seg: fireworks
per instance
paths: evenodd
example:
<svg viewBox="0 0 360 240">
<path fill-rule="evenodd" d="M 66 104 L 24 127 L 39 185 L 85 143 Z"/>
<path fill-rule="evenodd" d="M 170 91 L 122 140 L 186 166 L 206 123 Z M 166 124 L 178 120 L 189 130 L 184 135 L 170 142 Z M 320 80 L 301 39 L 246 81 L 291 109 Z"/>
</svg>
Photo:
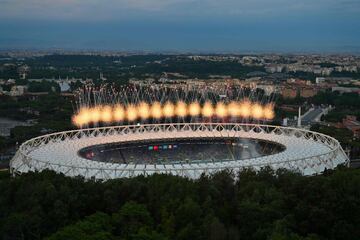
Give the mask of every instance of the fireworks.
<svg viewBox="0 0 360 240">
<path fill-rule="evenodd" d="M 145 103 L 141 103 L 137 105 L 130 104 L 127 107 L 119 105 L 111 106 L 109 105 L 99 106 L 92 108 L 82 108 L 73 118 L 73 123 L 77 126 L 81 127 L 89 124 L 120 122 L 126 121 L 133 122 L 139 119 L 146 120 L 152 118 L 152 119 L 169 118 L 183 118 L 189 116 L 201 116 L 205 118 L 218 117 L 218 118 L 233 117 L 239 117 L 257 119 L 272 119 L 274 115 L 273 105 L 269 104 L 263 106 L 258 103 L 252 103 L 246 100 L 242 102 L 235 102 L 233 101 L 228 104 L 221 102 L 217 103 L 215 106 L 210 102 L 205 102 L 202 106 L 198 103 L 194 102 L 187 104 L 183 102 L 179 102 L 175 104 L 168 102 L 162 105 L 158 102 L 153 103 L 152 105 Z"/>
<path fill-rule="evenodd" d="M 263 109 L 263 115 L 265 119 L 273 119 L 275 116 L 274 110 L 273 110 L 274 108 L 273 104 L 267 104 Z"/>
<path fill-rule="evenodd" d="M 170 118 L 174 116 L 175 112 L 174 106 L 171 102 L 167 102 L 162 108 L 162 112 L 164 117 L 166 118 Z"/>
<path fill-rule="evenodd" d="M 263 108 L 260 104 L 256 103 L 254 104 L 252 104 L 251 107 L 251 116 L 256 119 L 260 119 L 263 118 Z"/>
<path fill-rule="evenodd" d="M 150 109 L 149 104 L 145 103 L 146 102 L 141 102 L 138 107 L 137 109 L 138 111 L 138 115 L 139 115 L 141 119 L 148 119 L 150 116 Z"/>
<path fill-rule="evenodd" d="M 234 101 L 233 101 L 229 103 L 227 107 L 228 113 L 230 115 L 235 117 L 239 117 L 241 114 L 241 110 L 238 102 Z"/>
<path fill-rule="evenodd" d="M 155 102 L 154 105 L 153 103 L 150 109 L 151 117 L 155 119 L 159 119 L 162 118 L 163 114 L 162 113 L 162 108 L 160 103 L 159 102 Z"/>
<path fill-rule="evenodd" d="M 215 115 L 221 118 L 222 118 L 226 117 L 228 113 L 228 109 L 224 103 L 220 102 L 216 105 L 215 111 Z"/>
<path fill-rule="evenodd" d="M 175 112 L 176 116 L 181 117 L 183 118 L 187 116 L 189 111 L 188 112 L 188 108 L 187 106 L 184 102 L 180 101 L 179 101 L 176 106 Z"/>
<path fill-rule="evenodd" d="M 125 120 L 126 113 L 124 108 L 120 105 L 115 105 L 115 107 L 113 109 L 113 120 L 116 122 L 120 122 Z M 81 115 L 81 110 L 80 113 Z"/>
<path fill-rule="evenodd" d="M 112 122 L 113 116 L 112 107 L 108 106 L 104 106 L 103 108 L 102 106 L 101 113 L 101 121 L 107 123 L 108 123 Z"/>
<path fill-rule="evenodd" d="M 272 97 L 257 94 L 256 89 L 244 89 L 241 87 L 218 87 L 204 86 L 195 88 L 189 85 L 183 85 L 183 87 L 168 88 L 157 85 L 146 87 L 135 85 L 126 85 L 117 89 L 108 85 L 103 85 L 99 87 L 87 86 L 77 91 L 76 112 L 72 119 L 74 125 L 79 127 L 96 126 L 100 124 L 108 125 L 113 124 L 130 124 L 136 122 L 146 123 L 147 122 L 187 122 L 200 121 L 203 119 L 207 121 L 224 121 L 229 118 L 238 119 L 244 122 L 270 120 L 274 118 L 274 107 Z"/>
<path fill-rule="evenodd" d="M 193 117 L 196 116 L 200 115 L 201 111 L 201 108 L 199 103 L 198 102 L 194 102 L 190 104 L 189 103 L 188 111 L 191 117 L 192 115 Z"/>
<path fill-rule="evenodd" d="M 238 108 L 239 114 L 240 116 L 244 118 L 248 118 L 251 117 L 252 112 L 251 110 L 253 109 L 252 106 L 251 102 L 250 102 L 246 100 L 242 102 L 239 105 L 239 110 Z"/>
<path fill-rule="evenodd" d="M 210 117 L 214 115 L 214 110 L 212 104 L 210 102 L 206 102 L 202 108 L 201 112 L 202 114 L 202 116 L 206 117 Z"/>
<path fill-rule="evenodd" d="M 138 107 L 137 107 L 133 105 L 129 105 L 126 109 L 126 117 L 128 121 L 135 121 L 137 119 L 138 115 Z"/>
</svg>

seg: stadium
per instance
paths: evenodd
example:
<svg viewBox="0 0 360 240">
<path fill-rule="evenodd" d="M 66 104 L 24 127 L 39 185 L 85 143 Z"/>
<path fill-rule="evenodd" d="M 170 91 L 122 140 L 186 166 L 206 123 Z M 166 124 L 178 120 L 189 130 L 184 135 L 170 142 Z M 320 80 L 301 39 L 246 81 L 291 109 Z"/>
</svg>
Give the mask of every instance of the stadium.
<svg viewBox="0 0 360 240">
<path fill-rule="evenodd" d="M 150 175 L 155 173 L 178 175 L 194 179 L 199 177 L 203 174 L 208 174 L 227 169 L 235 172 L 245 168 L 252 168 L 256 170 L 266 166 L 276 169 L 283 168 L 298 171 L 305 175 L 312 175 L 321 173 L 326 169 L 334 169 L 338 164 L 348 164 L 348 158 L 337 140 L 329 136 L 303 129 L 259 124 L 245 123 L 162 123 L 157 124 L 142 124 L 89 128 L 55 133 L 33 138 L 23 143 L 10 163 L 11 174 L 17 175 L 31 171 L 41 171 L 47 169 L 69 176 L 81 176 L 87 179 L 99 179 L 104 180 L 142 175 Z"/>
</svg>

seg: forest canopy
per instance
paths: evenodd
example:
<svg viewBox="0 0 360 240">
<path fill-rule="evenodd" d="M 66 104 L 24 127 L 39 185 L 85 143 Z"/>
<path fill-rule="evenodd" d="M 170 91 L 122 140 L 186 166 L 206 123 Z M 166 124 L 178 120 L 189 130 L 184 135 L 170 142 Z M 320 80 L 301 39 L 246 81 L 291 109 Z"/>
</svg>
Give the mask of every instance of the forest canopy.
<svg viewBox="0 0 360 240">
<path fill-rule="evenodd" d="M 154 175 L 147 177 L 140 176 L 135 178 L 111 180 L 104 182 L 67 177 L 50 171 L 39 173 L 29 173 L 12 179 L 3 173 L 0 178 L 0 239 L 48 239 L 52 240 L 69 239 L 225 239 L 360 239 L 360 170 L 341 168 L 334 171 L 326 171 L 323 175 L 308 177 L 285 170 L 272 171 L 269 167 L 257 172 L 246 170 L 236 174 L 226 171 L 194 180 L 168 175 Z"/>
</svg>

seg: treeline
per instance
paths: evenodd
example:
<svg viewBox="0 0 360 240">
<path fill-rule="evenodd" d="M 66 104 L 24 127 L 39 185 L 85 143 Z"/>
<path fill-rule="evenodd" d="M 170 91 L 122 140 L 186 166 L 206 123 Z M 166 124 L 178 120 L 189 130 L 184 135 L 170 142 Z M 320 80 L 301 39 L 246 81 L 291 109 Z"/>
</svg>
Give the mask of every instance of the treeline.
<svg viewBox="0 0 360 240">
<path fill-rule="evenodd" d="M 343 107 L 359 109 L 360 107 L 360 95 L 357 93 L 342 93 L 342 94 L 336 91 L 333 92 L 328 90 L 329 91 L 321 91 L 311 99 L 311 103 L 318 104 L 328 104 L 337 107 Z"/>
<path fill-rule="evenodd" d="M 111 81 L 127 82 L 129 78 L 145 78 L 151 76 L 158 78 L 165 72 L 178 72 L 192 78 L 209 78 L 209 75 L 230 75 L 233 77 L 244 78 L 249 72 L 260 71 L 265 72 L 265 67 L 249 66 L 233 61 L 209 61 L 203 60 L 195 61 L 184 56 L 164 55 L 139 55 L 115 57 L 90 56 L 80 55 L 58 55 L 57 54 L 34 58 L 26 59 L 22 62 L 30 67 L 29 78 L 66 78 L 66 77 L 99 79 L 98 78 L 101 71 L 107 79 Z M 0 71 L 0 78 L 10 78 L 19 79 L 16 65 L 5 68 Z"/>
<path fill-rule="evenodd" d="M 203 60 L 195 61 L 191 59 L 183 58 L 176 58 L 168 60 L 162 64 L 150 63 L 140 67 L 129 70 L 136 76 L 151 73 L 156 74 L 160 74 L 164 72 L 177 72 L 185 75 L 191 78 L 209 78 L 209 75 L 229 75 L 236 78 L 244 78 L 247 74 L 251 72 L 260 71 L 265 72 L 265 68 L 256 66 L 245 66 L 240 63 L 232 61 L 209 61 Z"/>
<path fill-rule="evenodd" d="M 274 97 L 276 99 L 276 103 L 279 105 L 285 104 L 290 105 L 297 105 L 302 104 L 305 102 L 317 105 L 325 104 L 330 105 L 341 108 L 345 110 L 358 110 L 360 107 L 360 95 L 356 93 L 340 93 L 337 91 L 332 92 L 330 89 L 325 91 L 320 91 L 314 96 L 309 98 L 305 98 L 298 96 L 294 98 L 284 98 L 279 94 Z"/>
<path fill-rule="evenodd" d="M 237 174 L 225 171 L 208 177 L 203 175 L 198 181 L 174 176 L 164 175 L 141 176 L 129 179 L 120 179 L 103 182 L 95 181 L 85 181 L 81 178 L 68 178 L 50 171 L 26 174 L 15 178 L 0 175 L 0 239 L 49 239 L 53 240 L 90 239 L 202 239 L 360 239 L 360 170 L 341 168 L 335 171 L 327 171 L 321 176 L 305 177 L 293 172 L 282 170 L 275 172 L 267 168 L 257 172 L 245 170 Z"/>
<path fill-rule="evenodd" d="M 355 138 L 353 134 L 349 129 L 345 128 L 337 128 L 333 126 L 329 126 L 317 124 L 312 126 L 311 126 L 310 130 L 322 133 L 333 137 L 337 139 L 345 150 L 349 150 L 349 158 L 352 159 L 360 159 L 360 140 L 359 138 Z"/>
<path fill-rule="evenodd" d="M 34 120 L 35 124 L 31 126 L 17 126 L 11 129 L 11 134 L 10 138 L 4 138 L 0 139 L 0 154 L 3 149 L 14 146 L 16 142 L 20 144 L 29 139 L 49 132 L 62 131 L 68 130 L 74 128 L 71 122 L 71 117 L 73 113 L 73 107 L 70 100 L 56 93 L 38 96 L 33 98 L 31 97 L 22 97 L 14 98 L 7 96 L 0 97 L 0 116 L 5 116 L 3 117 L 24 121 L 30 119 Z"/>
<path fill-rule="evenodd" d="M 43 81 L 41 82 L 30 82 L 27 84 L 29 93 L 30 92 L 55 92 L 59 93 L 60 91 L 60 87 L 58 83 L 54 82 Z"/>
<path fill-rule="evenodd" d="M 344 71 L 340 72 L 332 72 L 330 76 L 333 77 L 346 77 L 355 79 L 359 79 L 360 77 L 360 72 L 355 72 Z"/>
<path fill-rule="evenodd" d="M 351 115 L 356 116 L 360 121 L 360 108 L 357 109 L 345 108 L 338 107 L 329 112 L 327 115 L 323 116 L 323 118 L 322 119 L 328 122 L 334 122 L 334 123 L 338 122 L 342 122 L 342 119 L 346 117 L 347 115 Z"/>
<path fill-rule="evenodd" d="M 310 102 L 316 104 L 316 105 L 325 104 L 331 105 L 335 108 L 326 115 L 323 116 L 323 120 L 330 122 L 341 122 L 343 118 L 347 115 L 355 115 L 360 121 L 360 95 L 356 93 L 344 93 L 342 94 L 336 91 L 333 92 L 329 91 L 320 92 L 312 98 L 311 98 Z"/>
</svg>

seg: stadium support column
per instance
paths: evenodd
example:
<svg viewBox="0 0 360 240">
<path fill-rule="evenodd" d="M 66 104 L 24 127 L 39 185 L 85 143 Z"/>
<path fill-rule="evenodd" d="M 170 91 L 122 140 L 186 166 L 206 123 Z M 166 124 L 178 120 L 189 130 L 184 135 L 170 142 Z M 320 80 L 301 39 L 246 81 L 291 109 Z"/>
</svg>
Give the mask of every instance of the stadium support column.
<svg viewBox="0 0 360 240">
<path fill-rule="evenodd" d="M 300 129 L 301 125 L 301 107 L 299 107 L 298 112 L 298 118 L 297 127 L 299 127 Z"/>
</svg>

